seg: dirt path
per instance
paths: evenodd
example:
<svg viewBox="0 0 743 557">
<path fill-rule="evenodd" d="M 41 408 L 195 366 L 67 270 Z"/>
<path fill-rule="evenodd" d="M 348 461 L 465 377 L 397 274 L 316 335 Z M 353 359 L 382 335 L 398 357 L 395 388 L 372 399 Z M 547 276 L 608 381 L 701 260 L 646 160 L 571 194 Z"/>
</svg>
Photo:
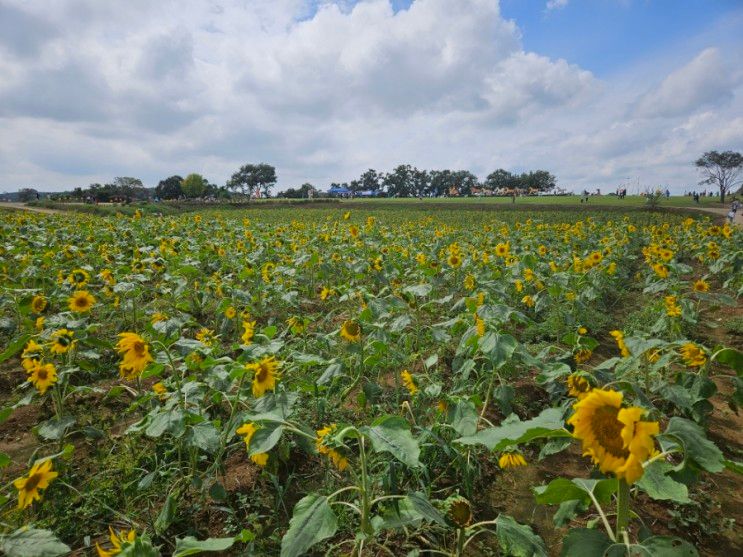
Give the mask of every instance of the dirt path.
<svg viewBox="0 0 743 557">
<path fill-rule="evenodd" d="M 712 213 L 726 217 L 730 209 L 722 208 L 712 208 L 698 207 L 694 207 L 695 210 L 702 211 Z M 743 226 L 743 210 L 739 210 L 735 216 L 734 223 L 738 225 Z"/>
<path fill-rule="evenodd" d="M 5 208 L 20 210 L 24 210 L 32 212 L 51 214 L 62 213 L 59 210 L 40 207 L 29 206 L 23 203 L 9 202 L 2 202 L 0 205 L 0 209 Z"/>
</svg>

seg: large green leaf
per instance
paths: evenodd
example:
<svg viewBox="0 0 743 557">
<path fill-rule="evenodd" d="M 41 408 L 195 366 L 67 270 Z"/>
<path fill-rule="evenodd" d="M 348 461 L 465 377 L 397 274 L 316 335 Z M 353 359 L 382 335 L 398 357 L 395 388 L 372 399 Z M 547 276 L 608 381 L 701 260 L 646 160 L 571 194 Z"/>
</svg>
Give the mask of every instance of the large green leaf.
<svg viewBox="0 0 743 557">
<path fill-rule="evenodd" d="M 235 538 L 231 537 L 225 538 L 209 538 L 201 541 L 191 536 L 181 539 L 176 539 L 176 546 L 172 557 L 183 557 L 191 555 L 195 555 L 204 552 L 208 552 L 223 551 L 230 548 L 235 542 Z"/>
<path fill-rule="evenodd" d="M 446 522 L 443 516 L 428 500 L 422 493 L 414 493 L 395 501 L 397 503 L 389 506 L 382 515 L 375 520 L 375 529 L 392 528 L 396 528 L 411 524 L 417 524 L 423 521 L 433 522 L 446 527 Z"/>
<path fill-rule="evenodd" d="M 732 348 L 723 348 L 713 355 L 713 360 L 728 366 L 735 370 L 739 376 L 743 375 L 743 352 L 741 352 Z"/>
<path fill-rule="evenodd" d="M 613 479 L 607 479 L 601 480 L 577 478 L 570 480 L 563 478 L 558 478 L 553 480 L 546 486 L 538 486 L 533 488 L 536 495 L 536 499 L 538 503 L 543 504 L 553 505 L 562 503 L 566 501 L 577 500 L 585 504 L 591 503 L 591 493 L 601 503 L 608 502 L 617 488 L 617 481 Z"/>
<path fill-rule="evenodd" d="M 281 557 L 297 557 L 303 554 L 312 546 L 322 540 L 334 535 L 337 529 L 337 518 L 330 507 L 327 497 L 316 494 L 310 494 L 301 499 L 295 506 L 288 530 L 282 540 L 281 549 Z"/>
<path fill-rule="evenodd" d="M 0 363 L 10 358 L 22 350 L 32 335 L 28 334 L 24 334 L 19 337 L 11 342 L 8 346 L 0 355 Z"/>
<path fill-rule="evenodd" d="M 669 500 L 683 504 L 687 504 L 693 502 L 689 499 L 687 486 L 682 483 L 676 481 L 667 474 L 673 470 L 673 466 L 666 462 L 660 461 L 655 461 L 645 468 L 643 475 L 637 483 L 638 487 L 644 491 L 652 498 L 658 500 Z"/>
<path fill-rule="evenodd" d="M 259 428 L 252 436 L 249 448 L 249 454 L 252 455 L 269 452 L 279 441 L 283 433 L 284 427 L 275 423 L 266 423 Z"/>
<path fill-rule="evenodd" d="M 496 535 L 498 539 L 500 547 L 504 554 L 511 557 L 547 557 L 548 555 L 546 548 L 543 541 L 539 536 L 535 534 L 529 526 L 520 524 L 511 517 L 506 515 L 500 514 L 496 520 Z"/>
<path fill-rule="evenodd" d="M 474 405 L 471 401 L 462 400 L 449 407 L 448 412 L 451 425 L 458 434 L 463 436 L 474 435 L 477 429 L 478 415 Z"/>
<path fill-rule="evenodd" d="M 634 544 L 627 547 L 621 544 L 616 544 L 612 546 L 606 554 L 609 557 L 624 557 L 628 555 L 632 557 L 698 557 L 699 554 L 694 546 L 688 542 L 678 537 L 662 536 L 653 536 L 646 539 L 640 544 Z"/>
<path fill-rule="evenodd" d="M 583 528 L 572 529 L 564 539 L 562 546 L 561 557 L 601 557 L 612 544 L 611 540 L 603 531 Z"/>
<path fill-rule="evenodd" d="M 694 422 L 680 417 L 671 417 L 668 426 L 661 436 L 661 440 L 667 440 L 669 436 L 680 442 L 684 449 L 685 455 L 685 462 L 690 460 L 699 467 L 709 472 L 717 473 L 724 469 L 724 456 L 718 447 L 706 437 L 704 430 Z"/>
<path fill-rule="evenodd" d="M 196 424 L 190 427 L 188 432 L 187 439 L 191 444 L 207 452 L 212 453 L 216 452 L 219 447 L 220 441 L 220 436 L 218 430 L 211 422 L 205 421 Z"/>
<path fill-rule="evenodd" d="M 539 438 L 570 437 L 570 433 L 563 428 L 562 410 L 557 408 L 549 408 L 544 410 L 535 418 L 523 422 L 514 416 L 508 417 L 500 427 L 483 429 L 472 436 L 461 437 L 455 441 L 465 445 L 483 444 L 490 450 L 501 450 L 507 447 L 527 442 Z"/>
<path fill-rule="evenodd" d="M 375 451 L 380 452 L 389 452 L 396 458 L 410 467 L 418 467 L 420 464 L 419 460 L 420 448 L 417 441 L 410 431 L 408 422 L 399 416 L 386 415 L 379 418 L 373 422 L 371 427 L 362 427 L 361 432 L 368 436 Z"/>
<path fill-rule="evenodd" d="M 0 541 L 0 548 L 7 557 L 55 557 L 69 553 L 71 550 L 67 545 L 58 540 L 54 534 L 48 530 L 29 528 L 22 528 L 12 533 Z"/>
</svg>

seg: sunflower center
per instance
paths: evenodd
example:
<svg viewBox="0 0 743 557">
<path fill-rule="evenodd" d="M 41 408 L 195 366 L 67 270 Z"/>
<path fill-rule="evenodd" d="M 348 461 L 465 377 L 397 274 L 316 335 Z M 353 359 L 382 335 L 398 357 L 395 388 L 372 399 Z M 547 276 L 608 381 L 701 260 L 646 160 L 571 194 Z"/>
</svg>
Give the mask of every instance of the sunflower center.
<svg viewBox="0 0 743 557">
<path fill-rule="evenodd" d="M 144 342 L 140 341 L 135 341 L 132 346 L 133 351 L 140 357 L 144 355 L 146 348 L 146 346 Z"/>
<path fill-rule="evenodd" d="M 265 381 L 267 378 L 269 374 L 268 366 L 262 365 L 260 365 L 257 371 L 256 376 L 256 380 L 261 383 Z"/>
<path fill-rule="evenodd" d="M 37 377 L 38 379 L 43 381 L 47 379 L 48 377 L 48 372 L 44 369 L 42 368 L 37 371 Z"/>
<path fill-rule="evenodd" d="M 351 324 L 347 324 L 346 329 L 347 333 L 351 336 L 356 336 L 360 333 L 359 326 L 355 323 L 349 323 Z"/>
<path fill-rule="evenodd" d="M 626 458 L 629 453 L 624 447 L 621 432 L 624 425 L 616 418 L 620 409 L 610 406 L 602 406 L 595 411 L 591 424 L 594 435 L 601 446 L 609 453 L 618 458 Z"/>
<path fill-rule="evenodd" d="M 57 339 L 57 343 L 64 347 L 70 346 L 69 345 L 71 341 L 70 337 L 66 335 L 60 335 Z"/>
<path fill-rule="evenodd" d="M 37 473 L 31 475 L 27 480 L 23 488 L 25 491 L 30 492 L 34 491 L 42 480 L 42 475 Z"/>
</svg>

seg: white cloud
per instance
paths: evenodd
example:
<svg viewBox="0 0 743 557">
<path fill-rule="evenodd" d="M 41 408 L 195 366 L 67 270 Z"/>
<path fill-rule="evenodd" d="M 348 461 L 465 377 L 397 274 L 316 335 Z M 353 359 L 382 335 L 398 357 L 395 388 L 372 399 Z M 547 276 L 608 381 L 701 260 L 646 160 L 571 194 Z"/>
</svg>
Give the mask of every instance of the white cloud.
<svg viewBox="0 0 743 557">
<path fill-rule="evenodd" d="M 567 6 L 570 0 L 548 0 L 546 6 L 547 11 L 561 9 Z"/>
<path fill-rule="evenodd" d="M 125 175 L 140 176 L 150 185 L 171 174 L 198 171 L 217 183 L 225 180 L 241 163 L 265 161 L 276 165 L 281 188 L 309 180 L 324 188 L 330 181 L 352 179 L 368 167 L 386 170 L 405 162 L 424 168 L 468 168 L 482 176 L 499 166 L 514 169 L 549 168 L 568 186 L 609 183 L 646 168 L 654 168 L 658 179 L 680 184 L 690 174 L 686 159 L 707 148 L 734 144 L 742 138 L 730 114 L 741 115 L 740 79 L 718 74 L 729 64 L 723 51 L 706 50 L 654 86 L 615 87 L 574 64 L 524 50 L 516 23 L 502 18 L 497 0 L 416 0 L 409 9 L 394 13 L 389 0 L 370 0 L 357 3 L 308 0 L 223 0 L 180 2 L 175 12 L 170 3 L 135 0 L 119 4 L 94 0 L 52 0 L 35 3 L 6 0 L 1 11 L 16 23 L 0 23 L 0 190 L 31 185 L 54 190 Z M 15 24 L 29 33 L 6 32 Z"/>
</svg>

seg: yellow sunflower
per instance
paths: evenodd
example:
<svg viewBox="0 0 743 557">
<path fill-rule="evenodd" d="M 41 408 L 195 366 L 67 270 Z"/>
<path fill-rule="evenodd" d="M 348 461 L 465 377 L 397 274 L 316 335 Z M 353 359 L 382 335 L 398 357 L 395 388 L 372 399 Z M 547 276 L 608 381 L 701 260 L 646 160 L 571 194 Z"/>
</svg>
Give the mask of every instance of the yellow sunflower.
<svg viewBox="0 0 743 557">
<path fill-rule="evenodd" d="M 693 290 L 697 292 L 708 292 L 710 288 L 709 284 L 704 280 L 702 279 L 698 279 L 700 280 L 695 281 L 693 285 Z"/>
<path fill-rule="evenodd" d="M 535 303 L 535 302 L 532 296 L 528 295 L 527 295 L 522 298 L 522 303 L 526 305 L 528 307 L 534 307 Z"/>
<path fill-rule="evenodd" d="M 603 473 L 611 473 L 630 484 L 638 480 L 643 474 L 643 462 L 655 453 L 654 438 L 659 432 L 658 422 L 648 422 L 639 420 L 645 413 L 644 409 L 637 407 L 622 408 L 623 396 L 621 392 L 601 389 L 595 389 L 573 405 L 575 411 L 568 421 L 574 428 L 574 436 L 582 441 L 583 454 L 590 457 Z"/>
<path fill-rule="evenodd" d="M 89 282 L 90 278 L 90 274 L 86 270 L 82 269 L 74 269 L 68 277 L 68 282 L 77 288 L 82 288 Z"/>
<path fill-rule="evenodd" d="M 49 363 L 44 364 L 40 362 L 36 362 L 31 368 L 27 370 L 29 376 L 27 380 L 32 383 L 37 390 L 43 395 L 48 389 L 52 385 L 57 382 L 56 368 L 53 364 Z"/>
<path fill-rule="evenodd" d="M 519 453 L 515 452 L 505 452 L 499 459 L 498 463 L 500 468 L 504 469 L 525 466 L 527 465 L 525 458 Z"/>
<path fill-rule="evenodd" d="M 32 339 L 29 340 L 21 354 L 22 364 L 27 371 L 41 360 L 43 347 Z"/>
<path fill-rule="evenodd" d="M 38 314 L 42 313 L 46 308 L 48 303 L 46 297 L 39 295 L 33 297 L 31 304 L 31 308 L 33 313 Z"/>
<path fill-rule="evenodd" d="M 344 455 L 334 448 L 328 445 L 328 436 L 335 432 L 337 427 L 334 423 L 317 431 L 316 444 L 316 448 L 319 453 L 327 455 L 339 471 L 343 471 L 348 465 L 348 460 Z"/>
<path fill-rule="evenodd" d="M 89 311 L 96 302 L 95 298 L 88 292 L 83 290 L 81 290 L 73 293 L 72 297 L 68 301 L 70 310 L 77 313 L 83 313 Z"/>
<path fill-rule="evenodd" d="M 254 332 L 256 323 L 255 321 L 249 321 L 246 319 L 242 321 L 243 333 L 240 339 L 245 346 L 251 344 L 254 336 Z"/>
<path fill-rule="evenodd" d="M 588 380 L 582 375 L 577 373 L 573 373 L 568 376 L 566 380 L 569 396 L 580 399 L 590 392 L 592 388 Z"/>
<path fill-rule="evenodd" d="M 456 268 L 460 267 L 462 263 L 462 259 L 461 258 L 458 254 L 454 253 L 451 253 L 447 259 L 447 262 L 451 268 Z"/>
<path fill-rule="evenodd" d="M 254 434 L 259 429 L 252 423 L 249 422 L 244 424 L 236 430 L 236 434 L 242 436 L 246 446 L 246 450 L 249 450 L 251 440 Z M 262 467 L 265 467 L 268 461 L 268 453 L 258 453 L 249 457 L 253 462 Z"/>
<path fill-rule="evenodd" d="M 407 370 L 403 370 L 401 373 L 401 377 L 403 385 L 409 392 L 411 396 L 415 394 L 418 390 L 413 375 Z"/>
<path fill-rule="evenodd" d="M 121 553 L 123 549 L 134 543 L 136 539 L 136 533 L 133 529 L 126 532 L 121 531 L 117 534 L 109 527 L 110 534 L 109 538 L 111 543 L 112 548 L 107 550 L 100 547 L 100 545 L 96 543 L 96 549 L 99 557 L 112 557 Z"/>
<path fill-rule="evenodd" d="M 590 360 L 592 356 L 593 352 L 588 349 L 581 349 L 576 351 L 573 356 L 576 364 L 581 364 L 586 362 Z"/>
<path fill-rule="evenodd" d="M 510 247 L 509 243 L 500 243 L 498 244 L 497 244 L 495 249 L 496 255 L 503 258 L 507 257 L 510 253 Z"/>
<path fill-rule="evenodd" d="M 690 367 L 701 367 L 706 363 L 707 359 L 706 355 L 703 349 L 693 343 L 685 343 L 679 350 L 686 365 Z"/>
<path fill-rule="evenodd" d="M 227 319 L 233 319 L 236 317 L 237 313 L 236 309 L 232 306 L 230 306 L 225 309 L 224 314 Z"/>
<path fill-rule="evenodd" d="M 34 500 L 40 500 L 41 496 L 39 490 L 48 488 L 50 482 L 58 476 L 58 473 L 53 471 L 53 464 L 51 460 L 47 460 L 42 463 L 36 462 L 32 467 L 28 475 L 17 479 L 13 483 L 14 487 L 18 490 L 18 509 L 24 509 L 31 505 Z"/>
<path fill-rule="evenodd" d="M 361 338 L 361 330 L 360 325 L 356 322 L 351 320 L 347 320 L 342 324 L 340 331 L 340 336 L 344 339 L 352 343 L 359 342 Z"/>
<path fill-rule="evenodd" d="M 73 339 L 74 336 L 74 332 L 63 328 L 56 331 L 52 334 L 52 340 L 51 351 L 56 354 L 64 354 L 73 348 L 77 341 Z"/>
<path fill-rule="evenodd" d="M 127 379 L 132 379 L 142 373 L 142 372 L 153 359 L 149 351 L 149 347 L 144 339 L 138 334 L 131 332 L 126 332 L 119 334 L 120 339 L 116 346 L 117 351 L 122 355 L 122 361 L 120 364 L 120 375 Z"/>
<path fill-rule="evenodd" d="M 274 391 L 276 383 L 277 373 L 280 362 L 276 360 L 274 356 L 268 356 L 257 362 L 246 365 L 246 369 L 254 372 L 252 387 L 252 392 L 255 398 L 261 397 L 267 391 Z"/>
</svg>

